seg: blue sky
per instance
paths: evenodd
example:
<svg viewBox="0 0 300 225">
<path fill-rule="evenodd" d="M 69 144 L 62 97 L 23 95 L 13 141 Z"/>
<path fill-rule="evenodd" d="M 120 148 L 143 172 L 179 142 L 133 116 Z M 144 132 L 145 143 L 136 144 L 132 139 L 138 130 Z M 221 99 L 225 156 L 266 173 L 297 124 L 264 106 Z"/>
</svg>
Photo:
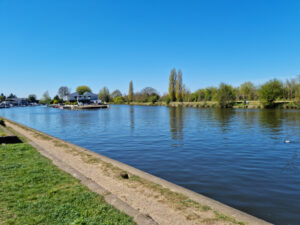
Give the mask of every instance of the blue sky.
<svg viewBox="0 0 300 225">
<path fill-rule="evenodd" d="M 117 88 L 126 94 L 129 81 L 133 80 L 135 92 L 147 86 L 155 87 L 161 94 L 167 92 L 169 72 L 174 67 L 183 71 L 183 81 L 191 91 L 208 86 L 217 86 L 222 81 L 236 86 L 245 81 L 252 80 L 256 85 L 272 78 L 286 79 L 300 75 L 300 1 L 227 0 L 193 1 L 158 1 L 154 0 L 144 1 L 112 1 L 40 0 L 33 1 L 0 0 L 0 92 L 7 94 L 12 92 L 21 97 L 33 93 L 41 96 L 47 89 L 52 97 L 62 85 L 68 86 L 74 91 L 78 85 L 89 85 L 96 94 L 105 85 L 112 91 Z"/>
</svg>

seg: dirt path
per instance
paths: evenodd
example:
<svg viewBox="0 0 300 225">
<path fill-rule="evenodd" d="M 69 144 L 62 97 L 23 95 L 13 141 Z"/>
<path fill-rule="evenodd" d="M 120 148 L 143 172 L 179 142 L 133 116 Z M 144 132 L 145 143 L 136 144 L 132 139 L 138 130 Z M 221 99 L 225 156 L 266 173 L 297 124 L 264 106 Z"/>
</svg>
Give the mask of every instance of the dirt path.
<svg viewBox="0 0 300 225">
<path fill-rule="evenodd" d="M 180 225 L 193 224 L 270 224 L 261 220 L 229 207 L 215 201 L 153 176 L 121 163 L 72 144 L 15 123 L 11 121 L 6 121 L 7 126 L 24 137 L 30 142 L 44 155 L 49 158 L 61 168 L 78 178 L 89 187 L 95 191 L 105 196 L 107 201 L 112 204 L 119 204 L 119 208 L 128 214 L 135 215 L 137 223 L 142 224 Z"/>
</svg>

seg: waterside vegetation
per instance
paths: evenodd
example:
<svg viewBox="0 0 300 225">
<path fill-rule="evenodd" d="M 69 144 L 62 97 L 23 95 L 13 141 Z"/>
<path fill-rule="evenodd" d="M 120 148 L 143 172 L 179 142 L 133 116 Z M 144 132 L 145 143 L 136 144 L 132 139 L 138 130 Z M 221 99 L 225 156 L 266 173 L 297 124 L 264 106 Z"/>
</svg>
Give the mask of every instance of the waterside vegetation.
<svg viewBox="0 0 300 225">
<path fill-rule="evenodd" d="M 242 83 L 239 87 L 234 87 L 230 84 L 222 83 L 217 87 L 208 87 L 199 89 L 193 92 L 190 91 L 183 82 L 183 74 L 180 68 L 177 72 L 175 68 L 170 71 L 169 80 L 168 93 L 161 94 L 155 89 L 151 87 L 146 87 L 139 91 L 134 93 L 133 81 L 129 82 L 128 94 L 122 93 L 117 89 L 110 93 L 109 89 L 104 86 L 99 92 L 98 99 L 105 103 L 118 104 L 154 105 L 188 106 L 197 107 L 246 108 L 272 108 L 276 107 L 287 108 L 295 108 L 300 109 L 300 75 L 296 78 L 292 79 L 288 79 L 284 82 L 277 79 L 270 80 L 261 85 L 256 85 L 249 81 Z M 66 86 L 63 86 L 58 89 L 57 95 L 52 99 L 47 90 L 43 95 L 43 97 L 38 101 L 36 95 L 32 94 L 27 97 L 29 102 L 38 102 L 41 104 L 64 104 L 63 98 L 71 93 L 71 89 Z M 80 85 L 75 90 L 81 95 L 87 92 L 92 92 L 91 88 L 85 85 Z M 7 98 L 4 94 L 0 94 L 0 102 L 15 95 L 11 94 Z M 67 102 L 67 104 L 78 104 L 73 102 Z"/>
<path fill-rule="evenodd" d="M 169 82 L 168 93 L 161 96 L 158 91 L 151 87 L 146 87 L 139 92 L 133 93 L 133 84 L 131 80 L 130 82 L 128 95 L 111 96 L 110 103 L 121 104 L 148 105 L 186 106 L 189 107 L 210 107 L 233 108 L 272 108 L 276 107 L 287 108 L 300 108 L 300 76 L 293 79 L 288 79 L 284 82 L 277 79 L 273 79 L 268 81 L 262 85 L 258 86 L 249 81 L 242 83 L 239 87 L 234 87 L 230 84 L 222 83 L 217 87 L 210 87 L 199 89 L 194 92 L 190 91 L 183 82 L 181 69 L 177 73 L 174 67 L 169 74 Z"/>
</svg>

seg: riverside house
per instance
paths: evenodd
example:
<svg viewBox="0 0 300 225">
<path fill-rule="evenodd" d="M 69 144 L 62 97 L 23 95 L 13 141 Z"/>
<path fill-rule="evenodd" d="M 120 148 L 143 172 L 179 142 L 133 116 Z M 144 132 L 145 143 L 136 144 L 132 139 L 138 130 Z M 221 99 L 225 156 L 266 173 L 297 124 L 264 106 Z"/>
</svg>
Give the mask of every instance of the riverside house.
<svg viewBox="0 0 300 225">
<path fill-rule="evenodd" d="M 13 106 L 25 106 L 29 105 L 29 104 L 26 98 L 9 97 L 8 97 L 3 103 L 4 105 Z"/>
<path fill-rule="evenodd" d="M 73 93 L 68 95 L 64 97 L 63 98 L 64 101 L 74 102 L 75 101 L 79 102 L 86 103 L 94 102 L 98 100 L 98 95 L 90 92 L 85 92 L 85 93 L 81 95 L 77 92 L 75 92 Z"/>
</svg>

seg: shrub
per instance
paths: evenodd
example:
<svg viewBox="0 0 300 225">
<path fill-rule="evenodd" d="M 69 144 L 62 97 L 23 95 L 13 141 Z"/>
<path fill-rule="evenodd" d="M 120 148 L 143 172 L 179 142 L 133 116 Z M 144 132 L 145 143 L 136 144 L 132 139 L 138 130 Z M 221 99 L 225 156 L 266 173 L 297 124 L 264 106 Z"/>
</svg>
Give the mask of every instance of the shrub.
<svg viewBox="0 0 300 225">
<path fill-rule="evenodd" d="M 71 102 L 67 101 L 66 100 L 65 105 L 77 105 L 79 103 L 75 102 Z"/>
<path fill-rule="evenodd" d="M 5 126 L 6 126 L 5 121 L 2 119 L 0 119 L 0 125 Z"/>
<path fill-rule="evenodd" d="M 113 99 L 114 103 L 119 104 L 121 104 L 125 102 L 125 99 L 121 96 L 119 96 Z"/>
<path fill-rule="evenodd" d="M 168 96 L 167 96 L 165 101 L 166 101 L 167 106 L 171 101 L 170 97 Z"/>
<path fill-rule="evenodd" d="M 153 104 L 158 101 L 158 96 L 156 95 L 154 95 L 149 98 L 149 99 L 152 104 Z"/>
</svg>

